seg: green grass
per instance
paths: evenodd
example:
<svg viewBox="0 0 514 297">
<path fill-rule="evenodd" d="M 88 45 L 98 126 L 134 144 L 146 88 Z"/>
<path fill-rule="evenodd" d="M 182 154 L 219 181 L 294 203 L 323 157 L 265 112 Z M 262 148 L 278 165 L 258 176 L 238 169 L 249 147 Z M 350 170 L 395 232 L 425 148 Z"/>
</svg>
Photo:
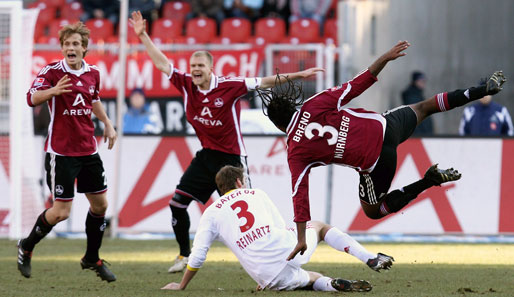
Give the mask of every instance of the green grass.
<svg viewBox="0 0 514 297">
<path fill-rule="evenodd" d="M 298 291 L 292 292 L 255 292 L 256 284 L 244 271 L 229 250 L 220 244 L 214 245 L 209 252 L 207 261 L 185 291 L 177 292 L 165 291 L 158 289 L 171 281 L 180 282 L 181 274 L 168 274 L 167 270 L 179 249 L 173 240 L 150 241 L 105 240 L 100 256 L 108 260 L 118 280 L 110 284 L 100 281 L 92 271 L 81 270 L 79 261 L 85 249 L 85 240 L 57 239 L 45 239 L 35 249 L 32 264 L 32 276 L 29 280 L 21 276 L 16 268 L 16 250 L 14 241 L 0 240 L 0 296 L 192 296 L 332 296 L 336 293 Z M 463 245 L 447 244 L 364 244 L 371 251 L 380 251 L 394 256 L 396 260 L 391 271 L 376 273 L 349 255 L 336 251 L 321 243 L 308 265 L 303 266 L 308 270 L 317 271 L 329 276 L 353 279 L 366 279 L 374 285 L 370 293 L 353 293 L 353 295 L 384 296 L 514 296 L 514 245 L 490 244 Z"/>
</svg>

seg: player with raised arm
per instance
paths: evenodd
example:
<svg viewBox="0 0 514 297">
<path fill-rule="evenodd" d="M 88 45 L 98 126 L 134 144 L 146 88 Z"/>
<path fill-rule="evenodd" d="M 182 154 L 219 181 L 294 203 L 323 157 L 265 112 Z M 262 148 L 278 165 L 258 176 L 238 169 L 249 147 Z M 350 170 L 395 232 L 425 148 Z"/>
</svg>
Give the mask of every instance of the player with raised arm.
<svg viewBox="0 0 514 297">
<path fill-rule="evenodd" d="M 247 155 L 240 130 L 240 97 L 257 87 L 268 88 L 286 81 L 286 78 L 276 81 L 274 76 L 249 78 L 217 76 L 213 74 L 213 57 L 208 51 L 198 51 L 192 54 L 190 61 L 190 74 L 183 73 L 170 64 L 169 60 L 155 45 L 146 32 L 146 22 L 140 12 L 133 12 L 130 21 L 157 69 L 167 75 L 171 82 L 183 95 L 187 121 L 192 125 L 200 141 L 202 148 L 193 159 L 181 178 L 169 205 L 172 213 L 172 226 L 181 251 L 168 271 L 172 273 L 182 271 L 186 266 L 190 252 L 189 232 L 190 220 L 187 210 L 188 205 L 194 200 L 204 205 L 216 189 L 215 176 L 219 169 L 225 165 L 243 166 L 248 177 Z M 289 79 L 307 78 L 322 70 L 321 68 L 311 68 L 304 71 L 287 74 Z"/>
<path fill-rule="evenodd" d="M 107 184 L 102 161 L 98 153 L 97 141 L 94 135 L 94 125 L 91 119 L 91 112 L 105 124 L 104 141 L 108 141 L 108 149 L 112 149 L 117 138 L 117 134 L 105 112 L 99 96 L 100 73 L 96 66 L 88 64 L 84 59 L 87 52 L 90 31 L 80 22 L 63 27 L 59 32 L 59 37 L 63 59 L 45 66 L 38 74 L 27 94 L 27 104 L 32 107 L 47 103 L 51 118 L 44 147 L 46 152 L 45 163 L 47 183 L 54 198 L 53 206 L 45 210 L 38 218 L 29 236 L 18 241 L 18 270 L 27 278 L 31 276 L 31 262 L 32 252 L 36 244 L 47 235 L 58 222 L 65 220 L 69 217 L 74 196 L 75 179 L 77 183 L 77 191 L 85 194 L 90 204 L 86 220 L 87 250 L 80 262 L 83 269 L 92 269 L 103 280 L 110 282 L 116 280 L 115 276 L 105 265 L 105 261 L 98 256 L 106 224 L 104 217 L 107 207 Z"/>
<path fill-rule="evenodd" d="M 292 82 L 283 90 L 258 90 L 269 118 L 280 130 L 287 133 L 287 151 L 289 168 L 292 176 L 292 190 L 294 213 L 298 231 L 298 244 L 288 259 L 293 259 L 298 252 L 303 253 L 307 248 L 305 233 L 306 222 L 310 220 L 308 175 L 313 167 L 335 164 L 346 166 L 356 169 L 360 173 L 359 195 L 362 208 L 367 216 L 373 219 L 378 219 L 400 210 L 425 190 L 433 186 L 460 179 L 461 174 L 452 168 L 443 170 L 437 168 L 437 164 L 430 167 L 422 179 L 398 190 L 389 191 L 397 166 L 397 146 L 410 137 L 417 125 L 433 113 L 443 112 L 480 98 L 486 95 L 498 93 L 506 79 L 501 71 L 497 71 L 490 77 L 485 85 L 462 90 L 440 93 L 430 98 L 412 105 L 398 107 L 381 114 L 359 108 L 346 108 L 345 105 L 375 83 L 377 76 L 387 63 L 405 55 L 404 51 L 411 45 L 406 41 L 401 41 L 381 56 L 368 68 L 346 83 L 323 91 L 302 102 L 301 88 Z M 301 106 L 299 112 L 296 106 Z"/>
<path fill-rule="evenodd" d="M 271 200 L 262 190 L 246 188 L 243 169 L 232 166 L 224 166 L 215 177 L 218 188 L 225 194 L 206 209 L 200 220 L 187 268 L 180 283 L 170 283 L 161 289 L 184 290 L 205 261 L 209 249 L 214 240 L 218 240 L 225 244 L 235 255 L 245 270 L 258 285 L 258 289 L 282 290 L 311 289 L 318 291 L 368 291 L 373 288 L 367 281 L 359 280 L 357 281 L 326 277 L 317 272 L 306 271 L 300 266 L 307 263 L 320 241 L 323 240 L 334 249 L 351 254 L 376 271 L 391 268 L 393 258 L 380 253 L 375 254 L 368 251 L 346 233 L 341 232 L 338 228 L 316 221 L 308 222 L 306 234 L 306 239 L 309 243 L 309 247 L 301 257 L 297 257 L 292 261 L 287 261 L 286 256 L 295 248 L 296 236 L 294 229 L 286 228 L 284 220 Z"/>
</svg>

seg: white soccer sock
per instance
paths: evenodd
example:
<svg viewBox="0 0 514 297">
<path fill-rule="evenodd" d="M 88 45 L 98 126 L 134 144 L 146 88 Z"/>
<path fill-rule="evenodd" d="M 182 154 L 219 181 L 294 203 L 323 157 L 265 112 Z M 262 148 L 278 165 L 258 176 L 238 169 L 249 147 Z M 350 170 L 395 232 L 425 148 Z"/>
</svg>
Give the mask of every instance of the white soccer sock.
<svg viewBox="0 0 514 297">
<path fill-rule="evenodd" d="M 324 276 L 323 276 L 319 278 L 313 283 L 313 289 L 316 291 L 338 291 L 334 288 L 333 288 L 331 284 L 332 278 Z"/>
<path fill-rule="evenodd" d="M 347 234 L 341 231 L 335 227 L 332 227 L 326 234 L 324 240 L 325 242 L 336 250 L 346 252 L 359 259 L 364 263 L 367 263 L 368 260 L 377 257 L 377 254 L 372 253 L 368 251 L 359 243 Z"/>
</svg>

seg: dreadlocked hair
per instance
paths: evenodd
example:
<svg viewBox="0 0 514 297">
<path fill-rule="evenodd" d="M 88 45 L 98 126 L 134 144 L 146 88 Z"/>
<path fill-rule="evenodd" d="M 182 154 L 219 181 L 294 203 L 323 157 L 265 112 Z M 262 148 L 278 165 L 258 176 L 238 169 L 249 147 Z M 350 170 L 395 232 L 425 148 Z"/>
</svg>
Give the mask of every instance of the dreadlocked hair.
<svg viewBox="0 0 514 297">
<path fill-rule="evenodd" d="M 293 115 L 297 111 L 296 107 L 303 105 L 304 100 L 301 83 L 296 83 L 287 76 L 281 75 L 277 72 L 275 83 L 275 87 L 270 89 L 263 89 L 257 88 L 256 90 L 262 101 L 262 109 L 264 114 L 279 128 L 287 128 L 288 125 Z M 285 78 L 285 84 L 280 82 Z"/>
</svg>

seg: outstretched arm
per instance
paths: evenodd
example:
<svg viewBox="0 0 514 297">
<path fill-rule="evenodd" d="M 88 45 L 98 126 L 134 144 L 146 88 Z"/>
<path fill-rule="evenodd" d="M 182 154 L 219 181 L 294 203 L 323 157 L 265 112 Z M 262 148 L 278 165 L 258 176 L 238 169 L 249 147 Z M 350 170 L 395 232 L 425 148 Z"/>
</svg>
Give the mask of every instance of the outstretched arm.
<svg viewBox="0 0 514 297">
<path fill-rule="evenodd" d="M 155 45 L 150 38 L 146 32 L 146 20 L 144 20 L 140 11 L 132 12 L 132 15 L 129 21 L 133 26 L 135 32 L 145 46 L 148 54 L 152 60 L 155 66 L 162 72 L 169 76 L 172 70 L 169 62 L 167 58 Z"/>
<path fill-rule="evenodd" d="M 377 77 L 378 75 L 388 62 L 396 59 L 399 57 L 407 55 L 403 51 L 407 49 L 410 45 L 411 44 L 407 41 L 399 41 L 395 46 L 381 56 L 368 68 L 371 74 Z"/>
<path fill-rule="evenodd" d="M 279 79 L 278 84 L 281 84 L 287 82 L 286 78 L 287 76 L 290 80 L 303 79 L 313 76 L 318 72 L 324 71 L 324 69 L 323 68 L 313 67 L 315 68 L 310 68 L 303 71 L 296 72 L 292 73 L 281 74 L 279 75 Z M 277 77 L 278 76 L 275 75 L 271 76 L 263 77 L 262 79 L 260 88 L 269 88 L 274 87 L 276 83 Z"/>
</svg>

